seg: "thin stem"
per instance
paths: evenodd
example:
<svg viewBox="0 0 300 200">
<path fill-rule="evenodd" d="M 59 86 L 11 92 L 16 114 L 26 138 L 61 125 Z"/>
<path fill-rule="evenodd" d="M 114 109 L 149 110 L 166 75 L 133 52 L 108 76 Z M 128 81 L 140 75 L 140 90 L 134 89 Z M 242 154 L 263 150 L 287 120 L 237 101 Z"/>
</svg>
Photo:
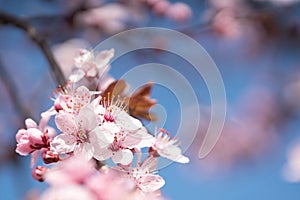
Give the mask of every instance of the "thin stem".
<svg viewBox="0 0 300 200">
<path fill-rule="evenodd" d="M 60 68 L 54 58 L 54 56 L 50 48 L 50 47 L 45 39 L 39 36 L 35 28 L 32 26 L 26 21 L 7 13 L 0 12 L 0 24 L 8 25 L 12 25 L 16 27 L 17 28 L 21 29 L 26 32 L 29 37 L 34 41 L 43 53 L 47 60 L 51 69 L 52 73 L 58 84 L 59 85 L 63 86 L 67 83 L 66 82 L 65 78 Z"/>
</svg>

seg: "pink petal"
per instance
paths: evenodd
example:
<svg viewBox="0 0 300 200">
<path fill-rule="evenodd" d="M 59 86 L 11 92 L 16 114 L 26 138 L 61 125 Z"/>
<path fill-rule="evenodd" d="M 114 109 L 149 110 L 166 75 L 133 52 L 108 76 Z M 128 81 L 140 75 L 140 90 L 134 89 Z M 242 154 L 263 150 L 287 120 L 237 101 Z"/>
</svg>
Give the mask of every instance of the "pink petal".
<svg viewBox="0 0 300 200">
<path fill-rule="evenodd" d="M 31 144 L 34 146 L 36 146 L 44 144 L 44 142 L 42 138 L 44 134 L 44 133 L 39 130 L 39 129 L 34 128 L 30 128 L 27 130 L 29 139 Z"/>
<path fill-rule="evenodd" d="M 32 168 L 36 163 L 37 163 L 40 152 L 41 151 L 35 151 L 31 153 L 30 167 Z"/>
</svg>

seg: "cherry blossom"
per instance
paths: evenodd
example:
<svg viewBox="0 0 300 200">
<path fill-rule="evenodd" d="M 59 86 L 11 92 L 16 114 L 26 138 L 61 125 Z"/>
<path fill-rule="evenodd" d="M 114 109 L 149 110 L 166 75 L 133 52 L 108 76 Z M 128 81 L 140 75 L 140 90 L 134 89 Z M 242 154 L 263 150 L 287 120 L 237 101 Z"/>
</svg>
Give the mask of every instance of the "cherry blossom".
<svg viewBox="0 0 300 200">
<path fill-rule="evenodd" d="M 44 177 L 46 182 L 50 184 L 51 186 L 58 187 L 68 185 L 81 183 L 96 172 L 95 166 L 95 162 L 93 160 L 89 160 L 86 156 L 85 154 L 79 154 L 77 155 L 69 158 L 60 163 L 50 170 L 45 173 Z"/>
<path fill-rule="evenodd" d="M 81 152 L 85 152 L 89 157 L 92 157 L 94 152 L 93 142 L 89 141 L 96 137 L 90 137 L 90 135 L 98 136 L 100 134 L 101 130 L 97 122 L 95 114 L 92 110 L 87 107 L 82 108 L 77 116 L 71 114 L 64 111 L 61 111 L 56 115 L 55 120 L 57 126 L 63 133 L 55 137 L 51 143 L 51 150 L 59 154 L 64 154 L 68 153 L 73 152 L 77 154 Z"/>
<path fill-rule="evenodd" d="M 25 124 L 27 129 L 21 129 L 17 132 L 16 137 L 17 145 L 16 152 L 21 155 L 24 156 L 31 154 L 31 166 L 33 166 L 36 162 L 40 153 L 40 150 L 49 148 L 49 144 L 50 140 L 49 136 L 53 136 L 57 134 L 56 133 L 54 129 L 46 125 L 49 119 L 50 118 L 42 118 L 40 121 L 39 125 L 34 121 L 29 118 L 25 120 Z"/>
<path fill-rule="evenodd" d="M 134 181 L 137 187 L 144 192 L 153 192 L 160 189 L 165 183 L 164 179 L 161 176 L 153 174 L 156 168 L 157 164 L 157 158 L 149 157 L 144 160 L 144 161 L 141 166 L 138 166 L 134 168 L 128 167 L 129 168 L 123 167 L 116 168 L 114 169 L 120 170 L 121 173 L 123 173 L 127 174 L 130 179 Z"/>
<path fill-rule="evenodd" d="M 147 131 L 143 126 L 141 122 L 137 119 L 132 117 L 127 113 L 125 111 L 114 105 L 105 109 L 102 105 L 98 105 L 98 115 L 102 116 L 103 124 L 101 127 L 102 133 L 105 133 L 111 137 L 105 136 L 111 140 L 106 140 L 107 144 L 99 135 L 97 139 L 93 139 L 95 151 L 94 156 L 99 160 L 105 160 L 112 157 L 113 162 L 118 163 L 125 165 L 129 164 L 133 158 L 133 152 L 129 149 L 137 148 L 141 148 L 145 147 L 150 146 L 151 142 L 153 138 Z"/>
<path fill-rule="evenodd" d="M 74 59 L 76 68 L 73 73 L 69 76 L 69 80 L 73 82 L 77 82 L 81 80 L 81 79 L 85 77 L 88 78 L 97 78 L 101 76 L 109 69 L 109 63 L 112 58 L 113 58 L 114 54 L 114 49 L 106 50 L 101 52 L 95 57 L 93 52 L 85 49 L 81 49 L 78 56 Z"/>
<path fill-rule="evenodd" d="M 156 153 L 161 156 L 169 159 L 176 162 L 183 163 L 187 163 L 189 162 L 189 158 L 185 156 L 182 155 L 182 151 L 181 150 L 178 146 L 178 140 L 173 138 L 174 139 L 170 139 L 170 135 L 166 130 L 162 129 L 161 128 L 157 135 L 156 133 L 155 141 L 151 147 L 152 154 L 155 154 Z"/>
<path fill-rule="evenodd" d="M 41 114 L 42 117 L 48 117 L 54 115 L 61 110 L 63 110 L 69 113 L 76 114 L 78 114 L 81 108 L 84 107 L 89 104 L 91 100 L 92 94 L 96 94 L 101 92 L 91 92 L 87 87 L 83 86 L 77 87 L 79 88 L 74 89 L 69 85 L 68 87 L 64 88 L 59 87 L 56 92 L 56 98 L 52 100 L 54 101 L 54 105 L 49 109 Z"/>
</svg>

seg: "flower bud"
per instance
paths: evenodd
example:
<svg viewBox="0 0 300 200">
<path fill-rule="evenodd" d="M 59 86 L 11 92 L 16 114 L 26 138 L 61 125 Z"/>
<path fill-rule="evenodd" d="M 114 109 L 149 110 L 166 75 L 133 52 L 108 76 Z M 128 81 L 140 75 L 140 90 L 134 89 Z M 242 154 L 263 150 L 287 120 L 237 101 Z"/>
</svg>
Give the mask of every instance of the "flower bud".
<svg viewBox="0 0 300 200">
<path fill-rule="evenodd" d="M 42 182 L 44 181 L 44 175 L 48 170 L 49 169 L 43 166 L 38 166 L 32 169 L 32 177 L 36 180 Z"/>
<path fill-rule="evenodd" d="M 49 164 L 54 162 L 58 162 L 59 161 L 59 157 L 58 154 L 51 152 L 53 151 L 47 150 L 42 153 L 42 158 L 45 164 Z"/>
</svg>

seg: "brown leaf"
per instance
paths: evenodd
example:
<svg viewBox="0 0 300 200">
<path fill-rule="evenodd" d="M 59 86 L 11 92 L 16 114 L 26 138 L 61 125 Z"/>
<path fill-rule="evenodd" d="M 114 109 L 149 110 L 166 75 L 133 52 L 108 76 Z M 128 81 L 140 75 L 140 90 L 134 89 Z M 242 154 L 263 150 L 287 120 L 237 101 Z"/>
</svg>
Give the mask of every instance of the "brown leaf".
<svg viewBox="0 0 300 200">
<path fill-rule="evenodd" d="M 110 97 L 111 100 L 112 96 L 119 96 L 119 95 L 121 96 L 127 86 L 126 82 L 124 81 L 126 80 L 121 79 L 119 80 L 117 80 L 110 84 L 107 88 L 102 94 L 102 97 L 105 97 L 107 99 Z"/>
<path fill-rule="evenodd" d="M 153 113 L 149 113 L 149 109 L 154 105 L 156 104 L 156 100 L 152 99 L 150 99 L 150 95 L 153 84 L 154 83 L 149 83 L 144 86 L 143 86 L 132 95 L 129 100 L 129 111 L 130 115 L 135 116 L 133 117 L 142 118 L 151 121 L 157 120 L 157 116 Z"/>
</svg>

